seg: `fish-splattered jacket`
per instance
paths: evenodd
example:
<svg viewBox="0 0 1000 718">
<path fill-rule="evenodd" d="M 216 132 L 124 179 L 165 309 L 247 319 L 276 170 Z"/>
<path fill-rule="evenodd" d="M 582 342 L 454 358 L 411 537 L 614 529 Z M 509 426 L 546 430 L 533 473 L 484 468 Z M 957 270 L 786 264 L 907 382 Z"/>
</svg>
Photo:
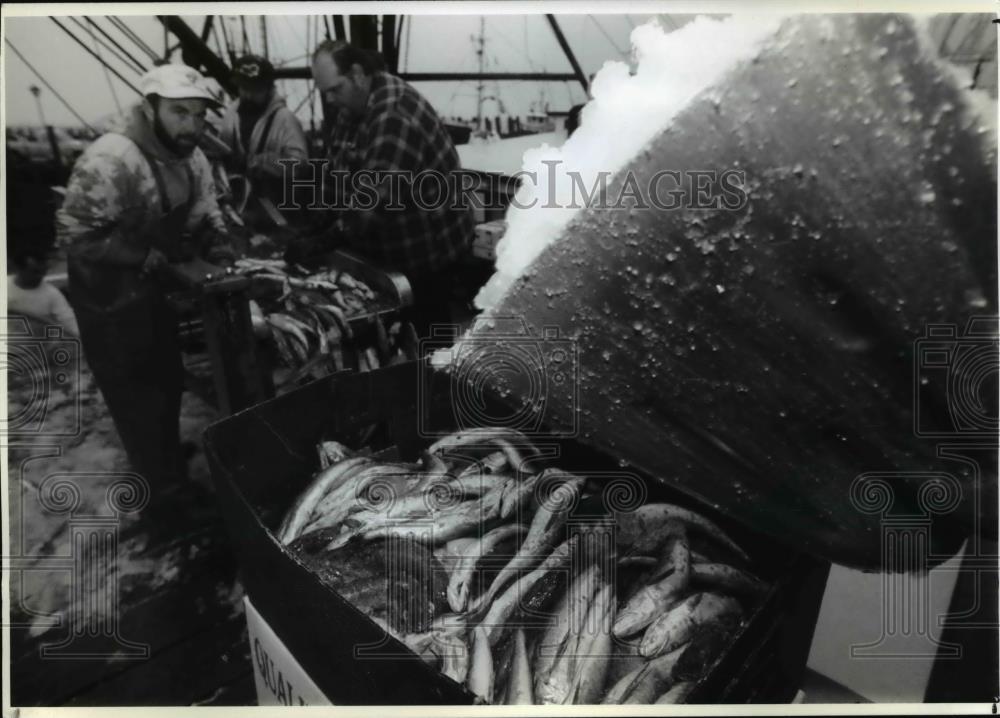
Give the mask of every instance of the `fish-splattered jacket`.
<svg viewBox="0 0 1000 718">
<path fill-rule="evenodd" d="M 170 208 L 175 211 L 190 203 L 184 228 L 194 234 L 206 229 L 225 233 L 225 224 L 218 206 L 210 164 L 201 150 L 197 148 L 185 159 L 174 155 L 159 142 L 141 107 L 137 105 L 127 117 L 123 126 L 104 135 L 90 145 L 75 164 L 56 222 L 58 242 L 67 249 L 71 283 L 71 292 L 86 295 L 89 288 L 99 292 L 109 300 L 122 273 L 131 274 L 140 269 L 152 246 L 161 246 L 165 214 L 159 187 L 144 151 L 159 167 Z"/>
</svg>

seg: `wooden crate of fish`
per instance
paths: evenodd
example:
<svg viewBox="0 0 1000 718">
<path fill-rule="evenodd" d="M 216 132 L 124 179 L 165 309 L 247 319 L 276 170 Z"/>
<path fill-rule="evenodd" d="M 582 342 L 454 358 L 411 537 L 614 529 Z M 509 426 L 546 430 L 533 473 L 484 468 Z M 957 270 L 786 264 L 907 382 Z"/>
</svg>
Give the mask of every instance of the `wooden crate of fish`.
<svg viewBox="0 0 1000 718">
<path fill-rule="evenodd" d="M 747 700 L 786 701 L 796 693 L 828 567 L 696 505 L 658 479 L 622 469 L 615 461 L 573 441 L 534 442 L 511 431 L 483 428 L 433 440 L 419 433 L 419 413 L 448 413 L 448 388 L 415 362 L 366 374 L 329 376 L 211 427 L 206 436 L 214 478 L 243 563 L 248 596 L 314 680 L 335 704 L 737 702 Z M 789 605 L 799 606 L 795 620 L 786 620 Z M 431 382 L 429 394 L 416 391 L 421 382 Z"/>
</svg>

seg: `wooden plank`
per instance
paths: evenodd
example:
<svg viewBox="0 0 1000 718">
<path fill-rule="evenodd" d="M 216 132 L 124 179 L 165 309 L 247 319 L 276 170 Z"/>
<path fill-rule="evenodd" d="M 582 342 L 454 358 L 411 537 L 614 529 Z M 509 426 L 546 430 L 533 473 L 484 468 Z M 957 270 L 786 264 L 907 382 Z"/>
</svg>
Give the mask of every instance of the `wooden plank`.
<svg viewBox="0 0 1000 718">
<path fill-rule="evenodd" d="M 161 651 L 150 659 L 89 687 L 68 700 L 66 706 L 124 706 L 128 705 L 185 706 L 212 698 L 222 686 L 247 675 L 248 671 L 252 671 L 245 619 L 240 615 L 224 620 L 207 632 L 200 632 L 183 641 Z"/>
<path fill-rule="evenodd" d="M 29 638 L 26 627 L 11 630 L 11 678 L 12 700 L 15 705 L 57 705 L 97 683 L 154 659 L 161 651 L 200 634 L 235 615 L 242 619 L 242 609 L 220 601 L 220 587 L 231 587 L 236 575 L 236 563 L 228 547 L 227 540 L 217 525 L 210 530 L 203 529 L 201 537 L 182 534 L 174 543 L 185 542 L 199 546 L 198 554 L 183 566 L 175 584 L 148 593 L 140 590 L 122 596 L 122 609 L 118 634 L 126 640 L 149 645 L 150 658 L 129 660 L 100 658 L 88 659 L 56 659 L 42 657 L 42 644 L 57 642 L 65 635 L 65 629 L 52 630 L 36 638 Z M 108 639 L 92 638 L 76 644 L 96 652 L 106 652 L 111 648 Z"/>
</svg>

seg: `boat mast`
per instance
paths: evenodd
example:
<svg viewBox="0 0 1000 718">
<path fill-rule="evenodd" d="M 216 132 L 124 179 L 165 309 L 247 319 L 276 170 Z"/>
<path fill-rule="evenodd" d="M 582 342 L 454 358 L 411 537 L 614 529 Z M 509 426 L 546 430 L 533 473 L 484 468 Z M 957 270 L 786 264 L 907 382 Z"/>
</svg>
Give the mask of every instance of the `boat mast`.
<svg viewBox="0 0 1000 718">
<path fill-rule="evenodd" d="M 485 55 L 484 49 L 485 41 L 485 16 L 480 16 L 480 31 L 477 39 L 477 46 L 476 51 L 478 58 L 478 68 L 479 76 L 477 84 L 477 130 L 481 131 L 483 128 L 483 120 L 484 82 L 483 78 Z"/>
</svg>

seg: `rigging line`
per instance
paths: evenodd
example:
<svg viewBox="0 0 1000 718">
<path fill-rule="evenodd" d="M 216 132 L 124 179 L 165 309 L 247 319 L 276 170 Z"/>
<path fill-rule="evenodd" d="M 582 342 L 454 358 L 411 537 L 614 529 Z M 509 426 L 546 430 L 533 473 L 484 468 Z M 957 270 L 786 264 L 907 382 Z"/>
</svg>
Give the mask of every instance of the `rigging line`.
<svg viewBox="0 0 1000 718">
<path fill-rule="evenodd" d="M 155 51 L 122 20 L 115 16 L 108 16 L 112 23 L 138 47 L 149 56 L 151 60 L 158 60 L 159 58 Z"/>
<path fill-rule="evenodd" d="M 603 27 L 592 14 L 588 16 L 616 51 L 625 59 L 629 59 L 628 54 L 621 50 Z"/>
<path fill-rule="evenodd" d="M 307 101 L 311 100 L 314 96 L 315 92 L 315 84 L 313 87 L 307 94 L 305 98 L 298 104 L 292 114 L 297 114 L 301 108 L 305 105 Z M 314 116 L 315 111 L 314 107 L 311 108 L 313 114 Z"/>
<path fill-rule="evenodd" d="M 212 39 L 214 40 L 217 52 L 220 58 L 225 58 L 226 56 L 219 38 L 219 34 L 216 29 L 216 23 L 212 23 L 211 30 Z"/>
<path fill-rule="evenodd" d="M 138 72 L 135 67 L 115 52 L 94 33 L 93 29 L 74 16 L 67 16 L 78 28 L 89 36 L 93 41 L 95 50 L 100 57 L 100 48 L 104 48 L 113 57 L 125 67 L 133 72 Z"/>
<path fill-rule="evenodd" d="M 406 52 L 404 56 L 404 68 L 408 70 L 408 59 L 410 47 L 410 41 L 412 25 L 412 17 L 408 23 L 407 21 L 406 38 Z"/>
<path fill-rule="evenodd" d="M 397 66 L 398 62 L 400 44 L 402 36 L 403 24 L 408 17 L 404 15 L 400 15 L 398 23 L 396 28 L 395 41 L 395 48 L 397 60 Z"/>
<path fill-rule="evenodd" d="M 298 42 L 299 42 L 300 46 L 306 46 L 307 43 L 293 26 L 290 21 L 286 15 L 282 15 L 282 17 L 289 29 L 289 32 L 293 35 L 293 39 Z M 306 16 L 307 18 L 307 23 L 310 16 Z"/>
<path fill-rule="evenodd" d="M 220 23 L 228 57 L 231 65 L 235 64 L 235 55 L 227 27 L 227 18 L 222 17 Z"/>
<path fill-rule="evenodd" d="M 28 68 L 39 80 L 85 127 L 93 132 L 96 132 L 95 128 L 90 125 L 51 85 L 44 77 L 24 56 L 12 43 L 8 38 L 4 38 L 6 43 L 10 46 L 11 50 L 15 53 Z"/>
<path fill-rule="evenodd" d="M 325 38 L 327 41 L 331 40 L 331 31 L 328 17 L 326 15 L 322 15 L 323 23 L 324 24 Z"/>
<path fill-rule="evenodd" d="M 636 26 L 634 22 L 632 20 L 629 15 L 625 14 L 624 17 L 632 29 L 634 30 Z"/>
<path fill-rule="evenodd" d="M 261 15 L 261 26 L 263 46 L 263 56 L 269 60 L 269 55 L 268 30 L 266 20 L 267 15 Z"/>
<path fill-rule="evenodd" d="M 249 39 L 247 33 L 246 27 L 245 16 L 239 15 L 242 34 L 243 45 L 241 54 L 245 55 L 249 53 Z"/>
<path fill-rule="evenodd" d="M 111 68 L 97 55 L 89 48 L 66 27 L 59 22 L 55 17 L 49 18 L 87 52 L 108 68 L 112 72 L 125 84 L 136 93 L 142 97 L 142 93 L 137 88 L 113 68 Z"/>
<path fill-rule="evenodd" d="M 146 73 L 146 68 L 109 35 L 105 30 L 90 17 L 84 16 L 84 19 L 106 38 L 138 68 L 139 72 Z"/>
<path fill-rule="evenodd" d="M 95 53 L 101 62 L 105 77 L 112 95 L 113 101 L 119 114 L 123 111 L 108 70 L 108 66 L 101 55 L 98 44 L 98 39 L 95 33 L 84 25 L 74 18 L 70 18 L 79 26 L 81 26 L 88 30 L 91 37 L 94 43 L 94 47 Z"/>
<path fill-rule="evenodd" d="M 942 38 L 941 44 L 939 50 L 939 55 L 943 56 L 947 47 L 947 43 L 953 30 L 962 16 L 958 14 L 955 14 Z"/>
</svg>

